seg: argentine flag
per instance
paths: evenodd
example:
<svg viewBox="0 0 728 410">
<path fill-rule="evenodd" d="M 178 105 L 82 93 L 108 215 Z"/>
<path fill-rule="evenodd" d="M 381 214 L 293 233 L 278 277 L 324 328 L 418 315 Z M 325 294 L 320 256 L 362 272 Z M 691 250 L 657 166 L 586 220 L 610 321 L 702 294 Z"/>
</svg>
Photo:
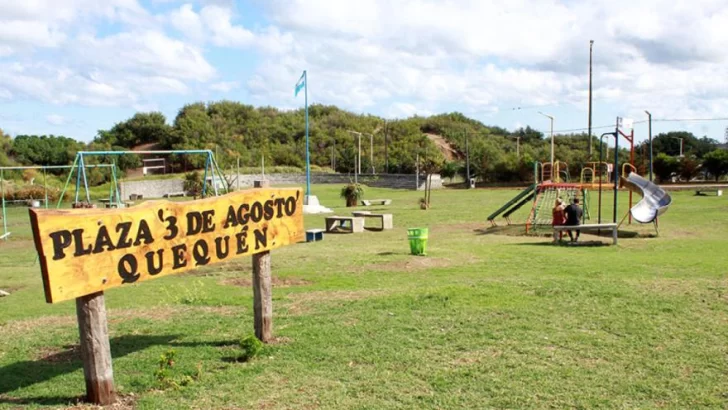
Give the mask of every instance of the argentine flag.
<svg viewBox="0 0 728 410">
<path fill-rule="evenodd" d="M 295 92 L 294 96 L 297 96 L 300 91 L 306 86 L 305 71 L 304 71 L 295 86 Z"/>
</svg>

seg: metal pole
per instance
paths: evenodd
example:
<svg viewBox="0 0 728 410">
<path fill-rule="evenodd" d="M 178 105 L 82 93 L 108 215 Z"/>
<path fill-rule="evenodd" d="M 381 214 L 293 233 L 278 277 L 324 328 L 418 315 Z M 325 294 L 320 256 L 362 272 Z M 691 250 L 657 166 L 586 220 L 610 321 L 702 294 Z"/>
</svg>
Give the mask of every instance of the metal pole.
<svg viewBox="0 0 728 410">
<path fill-rule="evenodd" d="M 466 152 L 466 185 L 469 189 L 471 185 L 470 182 L 470 170 L 469 149 L 469 138 L 467 130 L 464 131 L 465 136 Z"/>
<path fill-rule="evenodd" d="M 83 156 L 82 154 L 81 157 L 81 162 L 80 160 L 82 174 L 83 178 L 84 186 L 86 193 L 86 197 L 88 205 L 89 204 L 91 203 L 90 197 L 90 193 L 88 188 L 88 184 L 86 172 L 85 163 Z"/>
<path fill-rule="evenodd" d="M 554 156 L 555 151 L 554 146 L 554 137 L 553 126 L 554 118 L 550 116 L 551 124 L 551 160 L 552 178 L 553 180 L 553 172 L 555 164 L 554 165 L 555 158 L 555 154 Z M 557 177 L 558 179 L 558 174 Z"/>
<path fill-rule="evenodd" d="M 385 133 L 384 131 L 385 147 L 385 173 L 389 174 L 388 161 L 388 125 L 386 120 L 384 121 L 384 125 Z"/>
<path fill-rule="evenodd" d="M 589 70 L 589 92 L 588 115 L 588 155 L 591 160 L 592 154 L 592 94 L 592 62 L 593 48 L 594 40 L 590 40 Z"/>
<path fill-rule="evenodd" d="M 652 129 L 652 116 L 649 111 L 645 110 L 645 112 L 648 116 L 648 123 L 649 145 L 649 179 L 652 183 L 653 179 L 653 152 Z"/>
<path fill-rule="evenodd" d="M 359 133 L 357 134 L 358 140 L 358 156 L 357 165 L 358 173 L 361 173 L 361 133 Z"/>
<path fill-rule="evenodd" d="M 615 160 L 614 170 L 615 174 L 614 183 L 614 196 L 613 219 L 613 223 L 617 223 L 618 197 L 618 187 L 620 175 L 619 174 L 619 160 L 618 156 L 619 150 L 619 119 L 618 117 L 615 132 Z"/>
<path fill-rule="evenodd" d="M 598 223 L 601 224 L 601 212 L 602 208 L 601 204 L 602 194 L 602 183 L 603 177 L 601 168 L 603 159 L 602 138 L 604 137 L 604 133 L 600 138 L 599 147 L 599 161 L 598 165 L 599 173 L 598 208 Z"/>
<path fill-rule="evenodd" d="M 309 142 L 309 128 L 308 105 L 308 96 L 307 89 L 308 87 L 307 72 L 305 69 L 303 73 L 304 77 L 305 105 L 305 127 L 306 149 L 306 196 L 310 196 L 310 165 Z"/>
<path fill-rule="evenodd" d="M 48 210 L 48 198 L 47 179 L 47 171 L 45 167 L 43 169 L 44 193 L 45 205 L 46 210 L 47 208 Z"/>
<path fill-rule="evenodd" d="M 370 133 L 370 161 L 371 173 L 374 174 L 376 173 L 375 170 L 373 159 L 373 134 Z"/>
<path fill-rule="evenodd" d="M 207 183 L 208 167 L 210 166 L 211 152 L 207 157 L 206 159 L 203 178 L 203 184 L 201 196 L 203 199 L 205 196 L 207 187 Z"/>
</svg>

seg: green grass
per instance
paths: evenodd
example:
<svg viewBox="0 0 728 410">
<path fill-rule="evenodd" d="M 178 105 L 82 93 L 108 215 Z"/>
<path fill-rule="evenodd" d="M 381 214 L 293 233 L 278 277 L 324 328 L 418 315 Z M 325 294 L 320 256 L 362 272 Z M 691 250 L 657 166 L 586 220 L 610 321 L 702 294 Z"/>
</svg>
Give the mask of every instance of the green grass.
<svg viewBox="0 0 728 410">
<path fill-rule="evenodd" d="M 728 200 L 724 197 L 694 197 L 687 193 L 675 193 L 673 207 L 660 219 L 660 237 L 653 237 L 653 226 L 623 225 L 619 245 L 590 247 L 550 246 L 547 238 L 492 234 L 484 218 L 516 194 L 516 190 L 449 190 L 433 192 L 432 210 L 418 210 L 420 193 L 367 188 L 365 198 L 392 198 L 395 230 L 351 235 L 326 235 L 323 242 L 291 246 L 273 251 L 274 287 L 274 334 L 280 339 L 248 363 L 237 362 L 239 340 L 252 332 L 252 289 L 229 283 L 252 276 L 249 257 L 190 273 L 110 290 L 106 295 L 116 387 L 134 408 L 312 408 L 335 409 L 364 408 L 728 408 L 728 283 L 725 234 L 728 230 Z M 0 299 L 0 408 L 70 406 L 84 391 L 82 366 L 72 347 L 79 342 L 73 302 L 46 305 L 24 208 L 11 208 L 12 240 L 0 244 L 0 289 L 11 288 L 12 296 Z M 201 376 L 183 388 L 163 388 L 154 378 L 160 356 L 171 349 L 177 353 L 170 377 Z M 406 236 L 407 227 L 429 227 L 428 257 L 410 257 Z M 313 187 L 322 203 L 346 215 L 338 185 Z M 306 216 L 306 227 L 323 227 L 323 216 Z M 611 216 L 612 195 L 605 193 L 603 215 Z M 627 195 L 620 194 L 620 219 L 627 210 Z M 528 212 L 524 209 L 512 216 L 514 221 L 524 221 Z M 596 196 L 592 196 L 592 215 L 596 215 Z M 603 240 L 585 234 L 583 240 Z"/>
</svg>

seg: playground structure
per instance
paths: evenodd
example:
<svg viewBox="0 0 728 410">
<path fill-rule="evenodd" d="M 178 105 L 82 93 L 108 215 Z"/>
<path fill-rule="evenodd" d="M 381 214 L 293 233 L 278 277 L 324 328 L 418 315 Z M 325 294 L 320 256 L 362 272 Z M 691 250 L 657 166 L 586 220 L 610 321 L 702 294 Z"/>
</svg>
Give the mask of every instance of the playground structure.
<svg viewBox="0 0 728 410">
<path fill-rule="evenodd" d="M 106 203 L 108 207 L 123 208 L 128 204 L 120 197 L 118 171 L 115 158 L 122 155 L 142 155 L 146 154 L 161 155 L 206 155 L 204 174 L 202 181 L 202 196 L 206 195 L 210 181 L 215 196 L 219 195 L 220 188 L 225 192 L 229 192 L 229 187 L 219 167 L 211 150 L 156 150 L 154 151 L 82 151 L 77 153 L 72 165 L 54 166 L 34 166 L 0 167 L 0 191 L 2 211 L 3 231 L 0 235 L 0 239 L 7 240 L 11 234 L 7 213 L 7 206 L 13 202 L 6 199 L 6 182 L 4 178 L 6 171 L 16 171 L 32 169 L 41 170 L 43 174 L 44 197 L 35 199 L 19 201 L 24 205 L 32 205 L 32 201 L 42 201 L 45 208 L 49 208 L 49 200 L 47 180 L 47 171 L 54 169 L 69 169 L 68 175 L 59 196 L 56 208 L 61 208 L 72 177 L 75 171 L 75 195 L 71 204 L 71 208 L 86 208 L 93 207 L 88 181 L 87 169 L 100 168 L 110 169 L 110 184 L 108 198 L 100 200 Z M 87 158 L 99 156 L 111 158 L 111 163 L 87 164 Z M 85 190 L 84 199 L 81 190 Z"/>
<path fill-rule="evenodd" d="M 77 153 L 73 164 L 61 194 L 61 200 L 69 184 L 74 170 L 76 170 L 75 194 L 74 207 L 80 207 L 87 206 L 91 204 L 90 192 L 88 188 L 88 181 L 86 171 L 88 167 L 84 158 L 98 156 L 108 156 L 112 158 L 112 162 L 115 167 L 115 162 L 114 157 L 124 155 L 205 155 L 206 157 L 203 179 L 202 196 L 204 197 L 207 192 L 208 176 L 219 179 L 222 183 L 222 188 L 227 192 L 229 188 L 222 172 L 219 167 L 211 150 L 152 150 L 148 151 L 81 151 Z M 121 208 L 125 206 L 124 202 L 120 196 L 118 182 L 114 172 L 112 175 L 112 187 L 113 195 L 110 195 L 109 201 L 115 203 L 116 207 Z M 218 183 L 212 183 L 213 191 L 215 196 L 219 195 Z M 85 202 L 79 201 L 82 187 L 85 191 Z M 57 208 L 61 205 L 60 199 Z"/>
<path fill-rule="evenodd" d="M 629 210 L 619 222 L 618 227 L 627 219 L 629 224 L 634 220 L 640 223 L 654 223 L 657 231 L 657 218 L 667 210 L 672 201 L 670 195 L 654 183 L 637 175 L 634 163 L 634 130 L 628 134 L 622 131 L 617 125 L 614 132 L 601 134 L 599 148 L 599 161 L 589 162 L 582 167 L 578 182 L 571 182 L 567 164 L 558 160 L 553 163 L 534 163 L 534 182 L 486 218 L 493 226 L 497 226 L 496 218 L 501 215 L 508 225 L 512 224 L 511 215 L 527 204 L 532 205 L 525 224 L 526 234 L 531 233 L 540 227 L 551 227 L 552 217 L 551 211 L 558 197 L 569 203 L 576 198 L 580 200 L 584 210 L 582 223 L 591 219 L 589 190 L 596 190 L 598 196 L 597 211 L 597 223 L 602 224 L 602 194 L 604 187 L 612 187 L 614 200 L 612 222 L 617 224 L 619 188 L 627 188 L 629 193 Z M 614 163 L 606 162 L 603 157 L 603 140 L 604 136 L 613 136 L 615 141 L 614 150 L 615 154 Z M 629 142 L 629 162 L 623 164 L 620 170 L 619 157 L 619 139 L 620 135 Z M 633 206 L 633 192 L 640 194 L 643 198 Z"/>
</svg>

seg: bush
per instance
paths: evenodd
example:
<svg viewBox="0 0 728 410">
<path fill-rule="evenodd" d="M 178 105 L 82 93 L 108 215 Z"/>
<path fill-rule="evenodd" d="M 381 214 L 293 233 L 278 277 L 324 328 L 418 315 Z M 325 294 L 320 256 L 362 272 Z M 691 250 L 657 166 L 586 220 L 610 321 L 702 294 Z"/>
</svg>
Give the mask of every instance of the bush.
<svg viewBox="0 0 728 410">
<path fill-rule="evenodd" d="M 39 185 L 33 185 L 19 186 L 6 183 L 5 188 L 5 196 L 6 200 L 20 201 L 41 200 L 45 198 L 46 192 L 44 187 Z M 57 188 L 49 187 L 47 188 L 48 201 L 57 201 L 60 196 L 61 190 Z M 66 191 L 64 195 L 64 200 L 67 200 L 70 196 L 70 192 Z"/>
<path fill-rule="evenodd" d="M 239 358 L 240 361 L 246 362 L 253 358 L 259 354 L 263 346 L 262 342 L 253 335 L 249 335 L 241 340 L 240 345 L 242 352 Z"/>
</svg>

